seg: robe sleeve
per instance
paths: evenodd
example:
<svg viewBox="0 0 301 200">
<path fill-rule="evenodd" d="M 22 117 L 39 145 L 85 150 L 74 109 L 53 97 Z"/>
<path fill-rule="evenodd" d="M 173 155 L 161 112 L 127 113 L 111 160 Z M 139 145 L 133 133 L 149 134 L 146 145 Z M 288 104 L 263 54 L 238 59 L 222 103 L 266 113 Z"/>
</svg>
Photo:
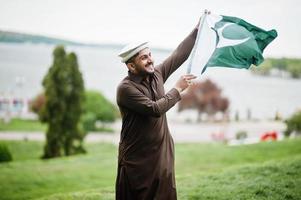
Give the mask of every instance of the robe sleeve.
<svg viewBox="0 0 301 200">
<path fill-rule="evenodd" d="M 176 70 L 186 61 L 190 54 L 193 48 L 197 35 L 198 30 L 196 26 L 191 33 L 184 39 L 172 53 L 172 54 L 159 65 L 158 64 L 158 69 L 161 73 L 163 78 L 164 83 L 172 73 Z"/>
<path fill-rule="evenodd" d="M 165 113 L 178 102 L 181 98 L 181 97 L 178 91 L 174 87 L 161 98 L 155 101 L 152 100 L 136 88 L 134 86 L 126 85 L 122 85 L 118 87 L 117 96 L 117 102 L 119 106 L 124 107 L 137 113 L 143 115 L 147 115 L 155 117 L 159 117 L 163 115 Z"/>
</svg>

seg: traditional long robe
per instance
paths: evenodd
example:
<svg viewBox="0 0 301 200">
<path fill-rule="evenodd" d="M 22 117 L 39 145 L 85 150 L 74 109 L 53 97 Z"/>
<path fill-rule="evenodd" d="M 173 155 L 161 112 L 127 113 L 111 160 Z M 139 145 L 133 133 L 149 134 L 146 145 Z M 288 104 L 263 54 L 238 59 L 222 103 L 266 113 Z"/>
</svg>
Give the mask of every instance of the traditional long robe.
<svg viewBox="0 0 301 200">
<path fill-rule="evenodd" d="M 169 130 L 165 113 L 181 99 L 179 92 L 174 88 L 165 93 L 163 85 L 168 78 L 175 70 L 179 68 L 188 57 L 193 47 L 197 34 L 197 28 L 195 28 L 180 44 L 170 56 L 160 64 L 155 67 L 155 73 L 146 78 L 136 75 L 129 72 L 128 76 L 122 80 L 117 89 L 117 101 L 122 117 L 122 126 L 119 147 L 118 164 L 116 184 L 116 200 L 173 200 L 177 199 L 174 166 L 174 143 Z"/>
</svg>

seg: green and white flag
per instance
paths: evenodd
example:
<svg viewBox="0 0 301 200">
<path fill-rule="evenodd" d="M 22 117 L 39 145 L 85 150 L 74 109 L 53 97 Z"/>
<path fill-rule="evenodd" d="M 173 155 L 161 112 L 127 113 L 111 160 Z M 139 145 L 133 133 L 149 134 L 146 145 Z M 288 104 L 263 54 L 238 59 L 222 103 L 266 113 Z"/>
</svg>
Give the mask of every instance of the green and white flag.
<svg viewBox="0 0 301 200">
<path fill-rule="evenodd" d="M 205 23 L 215 32 L 215 47 L 209 59 L 205 65 L 203 64 L 202 74 L 206 69 L 208 67 L 220 67 L 243 68 L 247 69 L 253 64 L 257 66 L 262 63 L 264 59 L 262 54 L 267 45 L 274 40 L 277 36 L 277 32 L 274 30 L 266 31 L 251 24 L 241 19 L 234 17 L 209 14 L 210 15 L 203 15 Z M 199 44 L 197 40 L 193 51 L 199 51 L 197 48 L 205 49 L 201 41 Z M 203 31 L 200 29 L 199 34 Z M 193 64 L 192 62 L 189 64 Z"/>
</svg>

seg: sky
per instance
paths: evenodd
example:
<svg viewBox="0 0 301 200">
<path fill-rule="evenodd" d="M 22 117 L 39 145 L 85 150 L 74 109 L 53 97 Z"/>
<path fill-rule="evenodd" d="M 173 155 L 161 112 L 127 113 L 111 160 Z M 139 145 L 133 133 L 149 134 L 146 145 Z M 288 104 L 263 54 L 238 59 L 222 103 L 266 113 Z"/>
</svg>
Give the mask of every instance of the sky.
<svg viewBox="0 0 301 200">
<path fill-rule="evenodd" d="M 154 0 L 150 1 L 136 0 L 49 0 L 0 0 L 0 30 L 23 32 L 33 34 L 37 34 L 88 43 L 123 44 L 131 42 L 144 40 L 150 42 L 151 47 L 170 48 L 175 48 L 180 41 L 193 29 L 205 9 L 211 10 L 211 13 L 238 17 L 266 30 L 276 29 L 278 33 L 278 37 L 265 49 L 265 56 L 282 57 L 301 57 L 301 27 L 300 23 L 301 15 L 301 1 L 297 0 L 205 0 Z"/>
</svg>

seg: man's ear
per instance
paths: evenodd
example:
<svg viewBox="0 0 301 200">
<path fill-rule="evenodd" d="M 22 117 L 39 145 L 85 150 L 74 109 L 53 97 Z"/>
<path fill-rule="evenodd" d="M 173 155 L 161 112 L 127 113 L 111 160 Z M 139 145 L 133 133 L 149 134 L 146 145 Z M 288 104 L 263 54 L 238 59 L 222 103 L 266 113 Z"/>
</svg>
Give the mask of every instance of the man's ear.
<svg viewBox="0 0 301 200">
<path fill-rule="evenodd" d="M 134 63 L 131 63 L 131 62 L 127 64 L 127 66 L 130 72 L 135 73 L 136 70 L 135 67 Z"/>
</svg>

